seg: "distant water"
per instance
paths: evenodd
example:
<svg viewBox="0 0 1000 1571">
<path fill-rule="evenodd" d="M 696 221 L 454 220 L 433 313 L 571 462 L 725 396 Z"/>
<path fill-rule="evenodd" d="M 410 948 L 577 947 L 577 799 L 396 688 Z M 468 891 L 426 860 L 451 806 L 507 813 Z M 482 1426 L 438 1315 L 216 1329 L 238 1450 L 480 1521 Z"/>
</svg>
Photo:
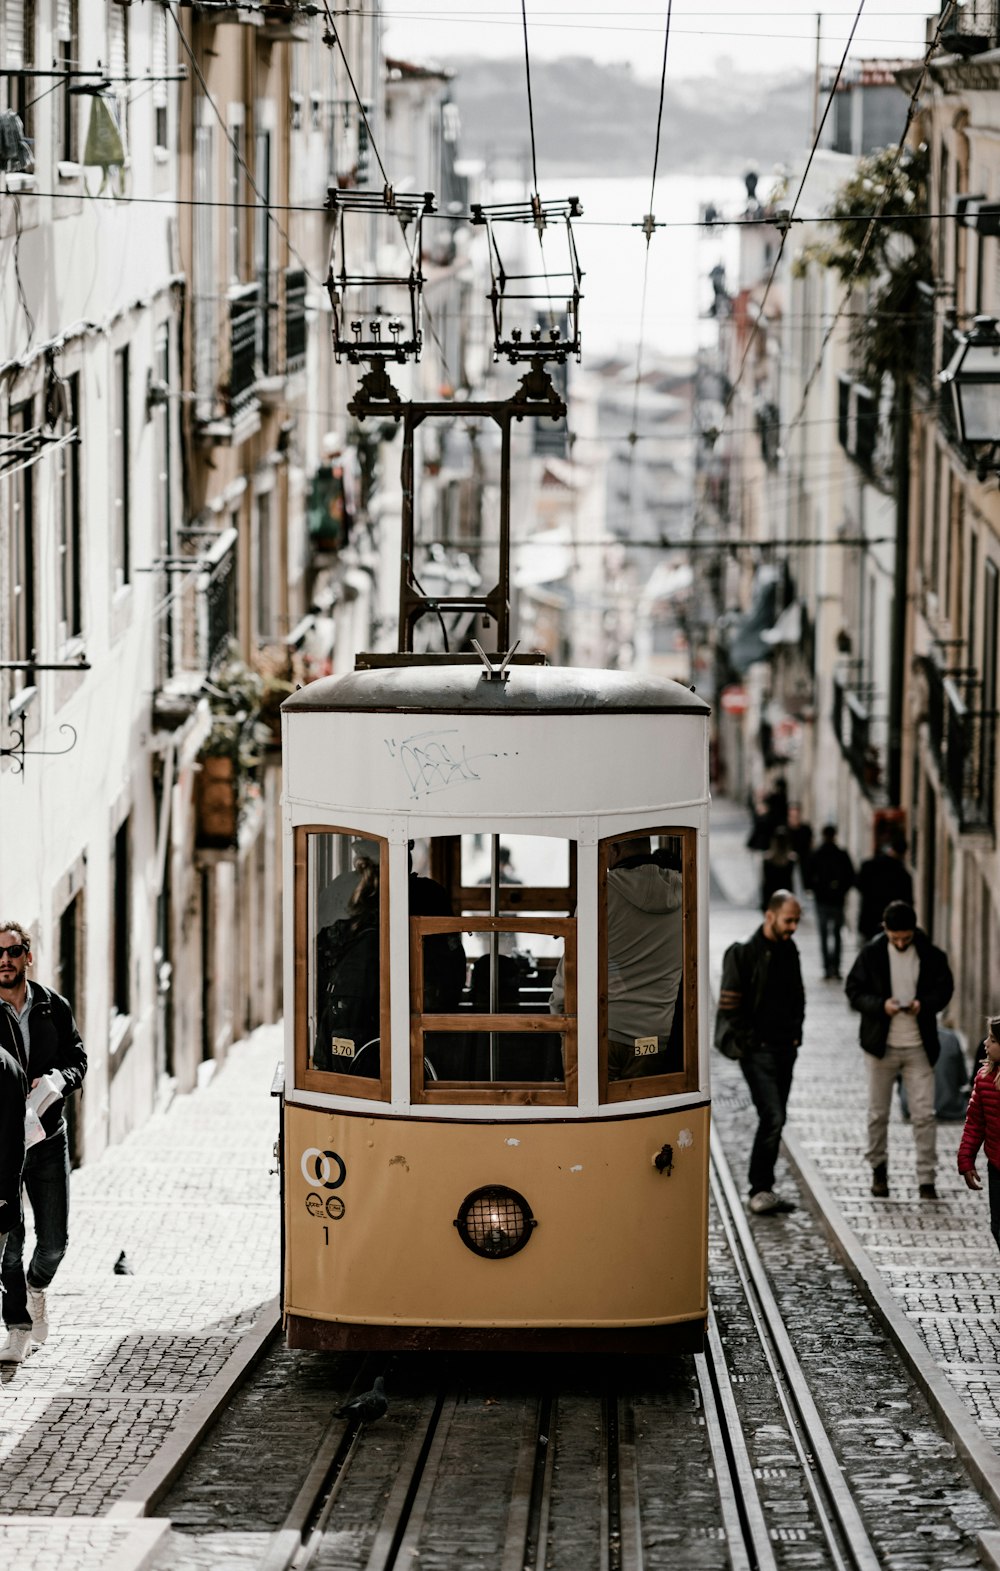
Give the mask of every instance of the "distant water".
<svg viewBox="0 0 1000 1571">
<path fill-rule="evenodd" d="M 686 175 L 667 176 L 657 180 L 652 211 L 657 221 L 679 226 L 656 230 L 650 242 L 644 313 L 641 309 L 647 246 L 641 226 L 650 205 L 650 180 L 561 176 L 548 180 L 541 173 L 541 195 L 546 200 L 573 195 L 580 197 L 584 216 L 573 224 L 577 250 L 584 274 L 581 325 L 584 360 L 615 353 L 634 354 L 642 332 L 644 350 L 670 355 L 692 355 L 699 345 L 713 341 L 714 323 L 701 319 L 714 298 L 707 274 L 720 261 L 733 279 L 738 251 L 738 230 L 706 229 L 696 224 L 706 203 L 729 215 L 737 213 L 745 200 L 745 187 L 739 178 Z M 524 190 L 504 182 L 489 196 L 492 202 L 524 197 Z"/>
</svg>

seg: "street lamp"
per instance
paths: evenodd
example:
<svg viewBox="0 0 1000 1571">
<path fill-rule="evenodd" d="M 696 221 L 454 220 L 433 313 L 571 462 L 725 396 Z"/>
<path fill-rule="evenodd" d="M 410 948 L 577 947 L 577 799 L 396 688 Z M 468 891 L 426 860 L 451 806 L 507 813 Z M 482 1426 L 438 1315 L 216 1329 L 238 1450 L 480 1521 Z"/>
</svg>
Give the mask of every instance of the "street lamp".
<svg viewBox="0 0 1000 1571">
<path fill-rule="evenodd" d="M 1000 471 L 1000 330 L 996 319 L 986 316 L 977 316 L 969 332 L 955 334 L 957 347 L 950 363 L 939 375 L 942 385 L 951 389 L 959 441 L 976 461 L 978 475 L 982 481 L 988 473 Z"/>
</svg>

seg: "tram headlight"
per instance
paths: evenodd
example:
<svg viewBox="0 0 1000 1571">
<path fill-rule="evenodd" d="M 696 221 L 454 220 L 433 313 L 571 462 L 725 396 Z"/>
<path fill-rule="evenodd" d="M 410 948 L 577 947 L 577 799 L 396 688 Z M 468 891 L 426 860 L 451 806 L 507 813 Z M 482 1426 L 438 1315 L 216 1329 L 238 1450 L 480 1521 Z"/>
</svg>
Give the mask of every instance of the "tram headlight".
<svg viewBox="0 0 1000 1571">
<path fill-rule="evenodd" d="M 510 1257 L 525 1246 L 537 1224 L 526 1200 L 518 1192 L 504 1186 L 485 1186 L 472 1192 L 462 1203 L 454 1223 L 464 1244 L 475 1254 L 490 1259 Z"/>
</svg>

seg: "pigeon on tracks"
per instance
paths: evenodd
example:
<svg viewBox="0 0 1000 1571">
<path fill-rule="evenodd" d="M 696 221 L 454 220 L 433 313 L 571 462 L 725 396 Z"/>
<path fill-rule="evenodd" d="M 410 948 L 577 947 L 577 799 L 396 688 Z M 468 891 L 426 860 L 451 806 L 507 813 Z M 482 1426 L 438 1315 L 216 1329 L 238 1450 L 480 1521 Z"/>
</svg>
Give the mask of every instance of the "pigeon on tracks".
<svg viewBox="0 0 1000 1571">
<path fill-rule="evenodd" d="M 336 1416 L 348 1419 L 360 1424 L 369 1424 L 384 1416 L 388 1409 L 388 1403 L 385 1393 L 383 1376 L 376 1376 L 372 1389 L 356 1396 L 336 1410 Z"/>
</svg>

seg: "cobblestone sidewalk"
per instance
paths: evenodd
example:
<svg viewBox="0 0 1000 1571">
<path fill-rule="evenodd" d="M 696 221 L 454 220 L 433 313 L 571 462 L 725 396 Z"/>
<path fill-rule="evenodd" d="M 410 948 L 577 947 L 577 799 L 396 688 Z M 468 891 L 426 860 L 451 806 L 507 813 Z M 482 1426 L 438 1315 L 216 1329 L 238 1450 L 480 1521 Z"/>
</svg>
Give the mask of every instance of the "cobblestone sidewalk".
<svg viewBox="0 0 1000 1571">
<path fill-rule="evenodd" d="M 934 1359 L 993 1446 L 1000 1450 L 1000 1338 L 995 1334 L 1000 1313 L 1000 1260 L 990 1232 L 986 1192 L 971 1193 L 957 1174 L 956 1157 L 962 1124 L 938 1123 L 938 1202 L 918 1201 L 912 1134 L 895 1103 L 890 1125 L 889 1166 L 892 1198 L 876 1202 L 870 1195 L 870 1171 L 865 1159 L 866 1082 L 858 1035 L 859 1018 L 848 1006 L 841 982 L 824 980 L 811 898 L 806 895 L 798 938 L 807 998 L 805 1031 L 789 1106 L 789 1125 L 821 1172 L 840 1207 Z M 711 848 L 713 895 L 711 917 L 712 983 L 717 990 L 722 954 L 731 940 L 748 936 L 759 922 L 757 859 L 746 848 L 747 814 L 723 799 L 713 805 Z M 715 1097 L 751 1104 L 738 1066 L 712 1054 Z M 728 1155 L 742 1187 L 747 1153 L 730 1149 Z M 845 927 L 844 975 L 855 957 L 857 941 Z"/>
<path fill-rule="evenodd" d="M 281 1028 L 273 1025 L 239 1044 L 207 1086 L 181 1098 L 72 1178 L 71 1245 L 51 1294 L 51 1336 L 23 1365 L 7 1369 L 0 1396 L 0 1560 L 19 1570 L 106 1571 L 142 1532 L 141 1524 L 68 1522 L 66 1518 L 100 1518 L 155 1456 L 279 1290 L 278 1178 L 270 1176 L 278 1106 L 267 1094 L 281 1050 Z M 134 1274 L 115 1276 L 113 1266 L 123 1250 Z"/>
</svg>

